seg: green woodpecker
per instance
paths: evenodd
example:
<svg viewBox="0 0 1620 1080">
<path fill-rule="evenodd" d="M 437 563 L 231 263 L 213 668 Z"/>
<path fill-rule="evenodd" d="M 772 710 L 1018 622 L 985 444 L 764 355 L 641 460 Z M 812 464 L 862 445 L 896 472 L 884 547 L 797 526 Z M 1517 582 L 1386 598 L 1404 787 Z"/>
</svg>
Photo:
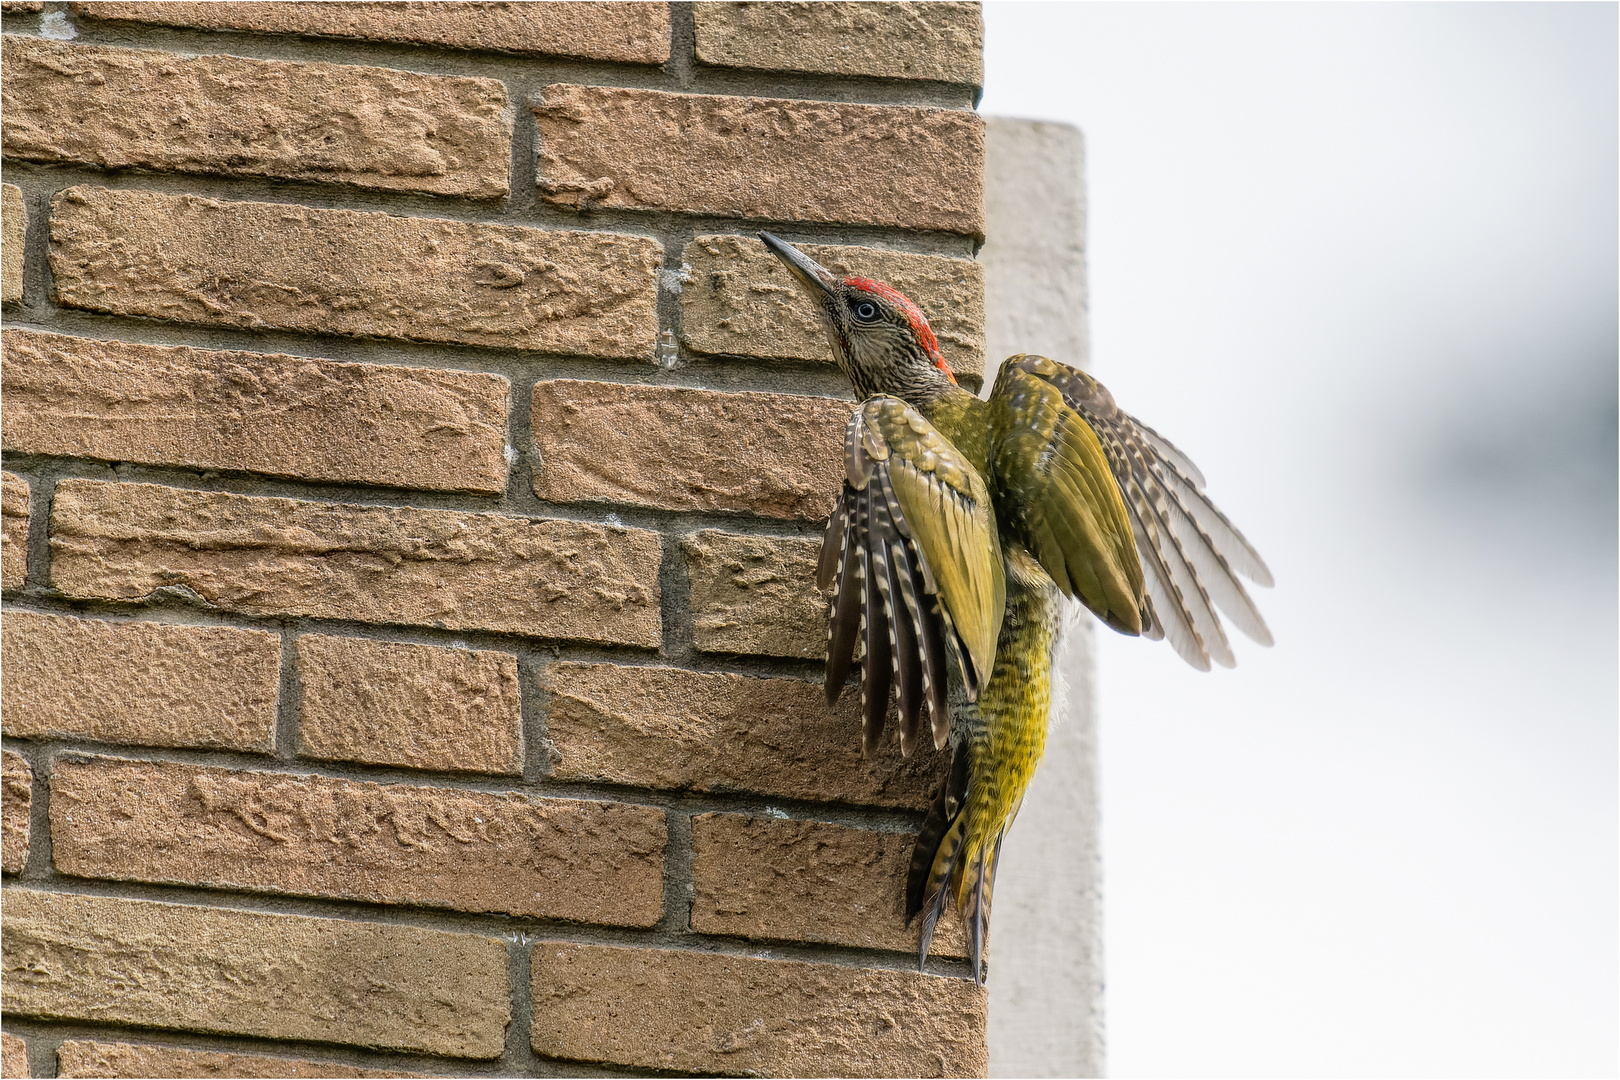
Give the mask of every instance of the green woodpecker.
<svg viewBox="0 0 1620 1080">
<path fill-rule="evenodd" d="M 1120 633 L 1167 640 L 1198 669 L 1235 662 L 1215 607 L 1255 641 L 1270 645 L 1272 636 L 1237 575 L 1269 587 L 1272 576 L 1253 548 L 1203 493 L 1204 477 L 1188 458 L 1157 433 L 1117 408 L 1110 394 L 1089 375 L 1041 356 L 1020 354 L 1005 361 L 987 400 L 959 387 L 921 310 L 898 290 L 868 278 L 836 276 L 778 237 L 759 235 L 814 303 L 838 364 L 860 400 L 845 430 L 845 481 L 823 543 L 817 580 L 833 592 L 826 671 L 827 699 L 836 701 L 860 649 L 864 750 L 874 749 L 897 692 L 901 752 L 916 748 L 925 709 L 935 748 L 953 747 L 951 771 L 919 834 L 907 885 L 907 920 L 922 918 L 919 964 L 948 902 L 966 922 L 975 982 L 980 982 L 998 852 L 1043 752 L 1054 695 L 1053 656 L 1075 600 Z"/>
</svg>

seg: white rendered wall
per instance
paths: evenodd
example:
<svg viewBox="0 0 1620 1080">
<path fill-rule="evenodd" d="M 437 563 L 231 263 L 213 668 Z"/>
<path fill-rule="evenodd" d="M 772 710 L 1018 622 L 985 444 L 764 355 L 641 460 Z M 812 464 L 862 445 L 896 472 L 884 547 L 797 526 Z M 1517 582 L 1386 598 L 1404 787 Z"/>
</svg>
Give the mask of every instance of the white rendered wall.
<svg viewBox="0 0 1620 1080">
<path fill-rule="evenodd" d="M 1091 617 L 1087 616 L 1069 636 L 1059 662 L 1070 691 L 1049 735 L 1045 757 L 1004 846 L 994 892 L 989 978 L 989 1048 L 991 1077 L 1089 1077 L 1102 1075 L 1104 1062 L 1100 868 Z M 986 241 L 978 257 L 986 271 L 986 393 L 1002 358 L 1018 352 L 1034 352 L 1082 367 L 1088 360 L 1084 235 L 1083 142 L 1077 128 L 1062 124 L 990 118 L 987 122 Z"/>
</svg>

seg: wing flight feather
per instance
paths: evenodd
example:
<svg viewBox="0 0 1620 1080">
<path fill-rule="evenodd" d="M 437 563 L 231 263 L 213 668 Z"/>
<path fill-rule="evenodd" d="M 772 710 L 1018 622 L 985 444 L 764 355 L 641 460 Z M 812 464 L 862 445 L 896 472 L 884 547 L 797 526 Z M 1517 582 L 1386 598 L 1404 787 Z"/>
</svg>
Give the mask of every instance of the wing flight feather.
<svg viewBox="0 0 1620 1080">
<path fill-rule="evenodd" d="M 1131 531 L 1145 573 L 1147 622 L 1144 636 L 1168 638 L 1177 652 L 1193 666 L 1208 670 L 1211 660 L 1228 667 L 1236 662 L 1216 608 L 1249 637 L 1266 646 L 1273 637 L 1238 575 L 1265 587 L 1274 583 L 1270 570 L 1252 546 L 1203 492 L 1205 479 L 1194 463 L 1168 440 L 1117 407 L 1108 391 L 1086 374 L 1043 357 L 1022 354 L 1009 359 L 1001 370 L 1011 386 L 1028 377 L 1057 389 L 1066 405 L 1095 433 L 1127 510 Z"/>
<path fill-rule="evenodd" d="M 1145 600 L 1142 573 L 1124 503 L 1096 434 L 1065 402 L 1060 390 L 1009 363 L 1003 367 L 989 401 L 996 503 L 1000 518 L 1024 543 L 1062 590 L 1078 599 L 1107 624 L 1126 634 L 1140 634 L 1145 627 Z"/>
<path fill-rule="evenodd" d="M 829 522 L 818 567 L 818 583 L 835 588 L 830 608 L 826 690 L 830 703 L 838 698 L 860 648 L 864 748 L 869 752 L 876 747 L 888 712 L 891 689 L 899 692 L 901 750 L 908 754 L 919 738 L 922 710 L 929 712 L 931 741 L 943 747 L 949 733 L 946 699 L 948 656 L 955 658 L 970 701 L 991 669 L 1005 598 L 1001 553 L 988 491 L 982 477 L 920 413 L 895 398 L 873 397 L 856 409 L 845 432 L 845 485 Z"/>
</svg>

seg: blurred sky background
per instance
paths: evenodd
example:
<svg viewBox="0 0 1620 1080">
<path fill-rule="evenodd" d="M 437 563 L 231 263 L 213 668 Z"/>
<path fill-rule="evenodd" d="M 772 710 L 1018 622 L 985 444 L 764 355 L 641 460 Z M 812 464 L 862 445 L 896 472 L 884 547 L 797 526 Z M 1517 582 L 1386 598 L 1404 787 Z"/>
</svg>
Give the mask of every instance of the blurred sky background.
<svg viewBox="0 0 1620 1080">
<path fill-rule="evenodd" d="M 1210 492 L 1268 559 L 1279 585 L 1257 595 L 1279 643 L 1268 651 L 1237 637 L 1238 669 L 1197 674 L 1167 648 L 1100 632 L 1100 698 L 1109 1073 L 1119 1076 L 1614 1076 L 1620 1011 L 1616 626 L 1617 10 L 1615 4 L 1028 4 L 987 2 L 984 114 L 1073 122 L 1087 136 L 1092 367 L 1125 407 L 1178 443 L 1210 477 Z"/>
</svg>

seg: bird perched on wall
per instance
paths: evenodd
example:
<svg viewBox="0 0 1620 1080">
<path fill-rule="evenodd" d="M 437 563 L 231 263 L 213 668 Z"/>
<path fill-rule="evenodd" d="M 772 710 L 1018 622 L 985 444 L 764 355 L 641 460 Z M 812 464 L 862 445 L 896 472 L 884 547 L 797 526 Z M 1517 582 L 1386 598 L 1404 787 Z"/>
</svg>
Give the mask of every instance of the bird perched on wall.
<svg viewBox="0 0 1620 1080">
<path fill-rule="evenodd" d="M 837 701 L 859 652 L 864 751 L 875 748 L 897 695 L 899 747 L 907 755 L 920 743 L 924 712 L 934 747 L 952 747 L 952 768 L 919 833 L 907 883 L 907 921 L 922 917 L 919 965 L 948 903 L 966 923 L 975 983 L 980 981 L 998 853 L 1043 752 L 1054 692 L 1053 656 L 1075 600 L 1119 633 L 1168 640 L 1182 658 L 1201 670 L 1236 662 L 1216 608 L 1250 637 L 1269 646 L 1272 638 L 1239 576 L 1268 587 L 1273 580 L 1261 557 L 1204 494 L 1205 477 L 1174 445 L 1117 407 L 1108 391 L 1086 373 L 1044 357 L 1021 353 L 1005 361 L 987 400 L 959 386 L 920 308 L 890 285 L 857 276 L 838 277 L 789 244 L 764 231 L 758 235 L 814 303 L 838 364 L 860 400 L 845 430 L 845 480 L 822 546 L 817 583 L 833 591 L 826 668 L 827 699 Z"/>
</svg>

